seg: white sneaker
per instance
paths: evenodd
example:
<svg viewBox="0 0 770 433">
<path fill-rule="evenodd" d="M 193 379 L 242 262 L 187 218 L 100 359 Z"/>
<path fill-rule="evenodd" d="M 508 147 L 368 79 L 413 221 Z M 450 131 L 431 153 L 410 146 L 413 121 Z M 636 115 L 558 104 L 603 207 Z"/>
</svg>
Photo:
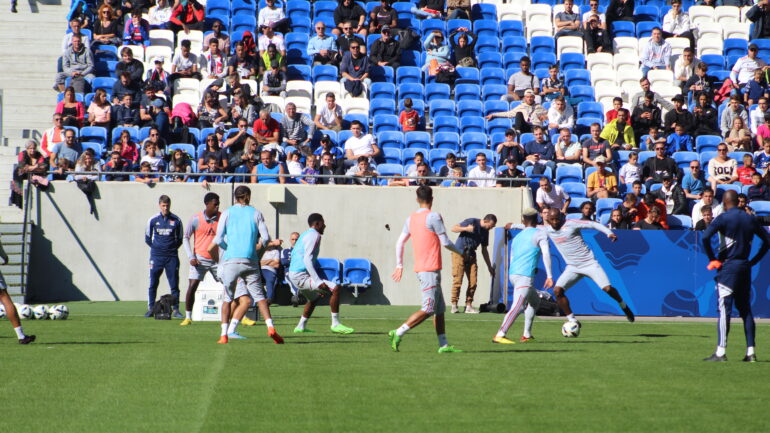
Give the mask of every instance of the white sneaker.
<svg viewBox="0 0 770 433">
<path fill-rule="evenodd" d="M 479 311 L 475 309 L 470 305 L 466 305 L 464 311 L 465 314 L 479 314 Z"/>
<path fill-rule="evenodd" d="M 456 314 L 459 313 L 459 310 L 457 305 L 456 304 L 452 304 L 451 307 L 451 312 L 452 314 Z"/>
</svg>

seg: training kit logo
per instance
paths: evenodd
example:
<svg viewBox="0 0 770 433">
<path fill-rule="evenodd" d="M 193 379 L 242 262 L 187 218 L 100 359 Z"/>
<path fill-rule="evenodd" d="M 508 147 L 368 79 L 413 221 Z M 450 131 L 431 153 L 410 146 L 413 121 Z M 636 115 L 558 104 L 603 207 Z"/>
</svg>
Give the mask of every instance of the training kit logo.
<svg viewBox="0 0 770 433">
<path fill-rule="evenodd" d="M 636 231 L 628 230 L 621 233 L 617 242 L 613 242 L 605 235 L 601 233 L 594 234 L 594 239 L 614 268 L 619 270 L 631 266 L 638 265 L 642 257 L 648 253 L 650 249 L 649 245 L 642 235 Z"/>
</svg>

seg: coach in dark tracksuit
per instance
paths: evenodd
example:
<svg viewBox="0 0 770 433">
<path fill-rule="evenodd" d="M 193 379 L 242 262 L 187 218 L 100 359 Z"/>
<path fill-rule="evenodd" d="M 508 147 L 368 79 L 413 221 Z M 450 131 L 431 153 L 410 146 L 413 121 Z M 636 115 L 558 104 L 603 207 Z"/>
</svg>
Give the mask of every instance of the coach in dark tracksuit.
<svg viewBox="0 0 770 433">
<path fill-rule="evenodd" d="M 183 231 L 181 219 L 170 212 L 170 198 L 163 194 L 159 199 L 160 212 L 148 220 L 145 235 L 145 242 L 150 248 L 150 285 L 148 291 L 148 311 L 145 317 L 151 317 L 151 312 L 155 303 L 156 294 L 161 274 L 165 271 L 174 301 L 173 310 L 173 318 L 184 318 L 179 311 L 179 265 L 178 250 L 183 242 Z"/>
<path fill-rule="evenodd" d="M 702 239 L 703 247 L 710 261 L 709 270 L 717 268 L 716 285 L 719 315 L 718 322 L 718 345 L 715 353 L 704 361 L 728 361 L 725 354 L 730 323 L 730 317 L 734 302 L 744 323 L 744 330 L 747 346 L 747 353 L 743 360 L 747 362 L 757 362 L 754 350 L 755 324 L 750 304 L 751 292 L 751 268 L 760 261 L 770 248 L 770 236 L 766 230 L 761 227 L 758 220 L 737 207 L 738 200 L 736 191 L 726 191 L 723 196 L 723 211 L 704 231 Z M 712 237 L 717 233 L 724 237 L 725 245 L 716 257 L 711 242 Z M 755 235 L 763 242 L 755 256 L 750 260 L 752 241 Z"/>
</svg>

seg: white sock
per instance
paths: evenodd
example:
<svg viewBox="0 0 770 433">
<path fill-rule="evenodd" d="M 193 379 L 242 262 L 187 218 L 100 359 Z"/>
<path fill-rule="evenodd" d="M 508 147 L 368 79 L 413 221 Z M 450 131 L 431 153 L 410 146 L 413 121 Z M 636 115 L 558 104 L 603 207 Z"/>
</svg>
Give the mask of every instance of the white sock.
<svg viewBox="0 0 770 433">
<path fill-rule="evenodd" d="M 496 335 L 496 338 L 501 338 L 505 337 L 505 333 L 501 332 L 503 331 L 498 331 Z"/>
<path fill-rule="evenodd" d="M 525 310 L 525 320 L 524 325 L 523 336 L 527 338 L 531 338 L 532 336 L 531 332 L 533 324 L 534 319 L 536 315 L 536 310 L 531 306 L 529 304 Z"/>
<path fill-rule="evenodd" d="M 724 356 L 726 352 L 726 348 L 724 347 L 718 346 L 715 353 L 717 357 L 718 356 Z"/>
<path fill-rule="evenodd" d="M 747 349 L 747 356 L 751 356 L 755 354 L 755 350 L 754 346 L 748 346 Z"/>
<path fill-rule="evenodd" d="M 226 336 L 227 334 L 228 327 L 228 323 L 221 323 L 221 336 Z"/>
<path fill-rule="evenodd" d="M 309 319 L 301 315 L 300 320 L 298 324 L 296 328 L 304 330 L 307 322 L 308 320 Z"/>
<path fill-rule="evenodd" d="M 439 345 L 440 347 L 444 347 L 448 346 L 448 342 L 445 334 L 440 334 L 438 335 Z"/>
<path fill-rule="evenodd" d="M 25 338 L 25 334 L 23 332 L 22 326 L 21 326 L 14 328 L 14 329 L 17 335 L 18 339 L 22 339 Z"/>
<path fill-rule="evenodd" d="M 185 318 L 191 320 L 191 311 L 186 311 L 185 314 Z"/>
<path fill-rule="evenodd" d="M 569 314 L 568 316 L 567 314 L 567 319 L 572 322 L 578 321 L 577 320 L 574 314 Z"/>
<path fill-rule="evenodd" d="M 231 319 L 228 329 L 228 334 L 232 334 L 236 332 L 237 327 L 240 321 L 237 319 Z"/>
<path fill-rule="evenodd" d="M 340 325 L 339 317 L 339 313 L 331 313 L 332 327 L 334 327 Z"/>
<path fill-rule="evenodd" d="M 265 319 L 265 323 L 267 328 L 272 328 L 274 327 L 273 320 L 271 319 Z"/>
<path fill-rule="evenodd" d="M 402 324 L 396 331 L 396 335 L 400 337 L 404 335 L 410 328 L 408 325 L 404 324 Z"/>
</svg>

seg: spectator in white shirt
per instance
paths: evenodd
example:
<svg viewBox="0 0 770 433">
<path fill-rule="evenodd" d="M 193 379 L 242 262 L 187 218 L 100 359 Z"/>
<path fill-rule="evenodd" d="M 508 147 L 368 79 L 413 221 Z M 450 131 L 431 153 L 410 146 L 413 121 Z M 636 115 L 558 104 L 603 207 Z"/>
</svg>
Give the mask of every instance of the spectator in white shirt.
<svg viewBox="0 0 770 433">
<path fill-rule="evenodd" d="M 663 20 L 662 29 L 664 38 L 677 37 L 687 38 L 690 42 L 690 48 L 694 47 L 694 36 L 692 31 L 690 28 L 690 20 L 687 12 L 681 12 L 682 4 L 681 0 L 671 0 L 671 8 L 668 13 L 664 16 Z"/>
<path fill-rule="evenodd" d="M 573 128 L 575 121 L 574 116 L 574 112 L 571 106 L 566 103 L 563 97 L 560 96 L 553 100 L 551 106 L 548 111 L 548 122 L 549 134 L 554 135 L 562 128 Z"/>
<path fill-rule="evenodd" d="M 765 115 L 768 110 L 768 102 L 767 98 L 763 97 L 758 100 L 758 106 L 750 112 L 750 127 L 752 134 L 756 135 L 757 131 L 757 128 L 765 123 Z"/>
<path fill-rule="evenodd" d="M 288 33 L 290 30 L 288 25 L 289 21 L 286 17 L 283 8 L 275 6 L 275 0 L 266 0 L 267 6 L 259 10 L 258 17 L 258 26 L 267 26 L 280 33 Z"/>
<path fill-rule="evenodd" d="M 345 142 L 344 146 L 346 157 L 345 166 L 348 167 L 355 165 L 361 155 L 369 158 L 370 162 L 374 163 L 374 158 L 380 155 L 380 150 L 376 143 L 375 138 L 370 134 L 363 134 L 363 124 L 359 121 L 353 120 L 350 128 L 354 135 Z"/>
<path fill-rule="evenodd" d="M 327 93 L 325 99 L 327 103 L 317 110 L 314 120 L 317 128 L 323 130 L 334 130 L 338 132 L 342 130 L 342 110 L 340 106 L 336 104 L 336 98 L 334 93 Z"/>
<path fill-rule="evenodd" d="M 590 0 L 589 4 L 590 10 L 582 15 L 582 21 L 584 26 L 587 31 L 588 27 L 588 23 L 590 18 L 595 14 L 599 19 L 599 27 L 606 30 L 606 17 L 604 13 L 599 12 L 598 8 L 599 6 L 599 0 Z"/>
<path fill-rule="evenodd" d="M 754 76 L 754 71 L 759 68 L 766 69 L 767 65 L 765 61 L 757 57 L 758 46 L 753 43 L 748 46 L 748 55 L 742 57 L 736 61 L 731 71 L 730 76 L 733 86 L 733 95 L 740 95 L 740 91 Z"/>
<path fill-rule="evenodd" d="M 477 165 L 468 172 L 468 179 L 469 177 L 468 186 L 485 187 L 496 187 L 496 179 L 495 181 L 496 174 L 494 169 L 487 165 L 487 157 L 482 153 L 478 153 L 475 160 Z"/>
<path fill-rule="evenodd" d="M 562 213 L 566 214 L 571 200 L 570 196 L 558 185 L 551 184 L 548 178 L 542 177 L 539 182 L 539 188 L 536 194 L 536 202 L 540 209 L 549 208 L 553 208 L 560 209 Z"/>
<path fill-rule="evenodd" d="M 652 35 L 647 44 L 643 47 L 640 58 L 642 66 L 641 70 L 644 78 L 650 69 L 665 69 L 670 70 L 671 46 L 663 38 L 661 29 L 658 27 L 652 28 Z"/>
<path fill-rule="evenodd" d="M 286 57 L 286 51 L 283 36 L 275 33 L 273 29 L 269 26 L 260 26 L 260 30 L 262 31 L 262 35 L 258 39 L 258 43 L 259 57 L 264 56 L 264 54 L 267 50 L 267 48 L 271 43 L 275 45 L 281 56 Z"/>
<path fill-rule="evenodd" d="M 198 59 L 196 55 L 190 52 L 191 48 L 191 44 L 190 40 L 183 40 L 180 45 L 180 52 L 173 56 L 171 74 L 168 79 L 170 87 L 176 79 L 183 78 L 195 78 L 199 80 L 202 78 L 200 73 L 198 70 Z"/>
<path fill-rule="evenodd" d="M 695 68 L 701 62 L 694 55 L 694 51 L 689 47 L 684 49 L 683 53 L 676 60 L 673 66 L 675 82 L 678 86 L 683 88 L 685 84 L 695 73 Z"/>
</svg>

